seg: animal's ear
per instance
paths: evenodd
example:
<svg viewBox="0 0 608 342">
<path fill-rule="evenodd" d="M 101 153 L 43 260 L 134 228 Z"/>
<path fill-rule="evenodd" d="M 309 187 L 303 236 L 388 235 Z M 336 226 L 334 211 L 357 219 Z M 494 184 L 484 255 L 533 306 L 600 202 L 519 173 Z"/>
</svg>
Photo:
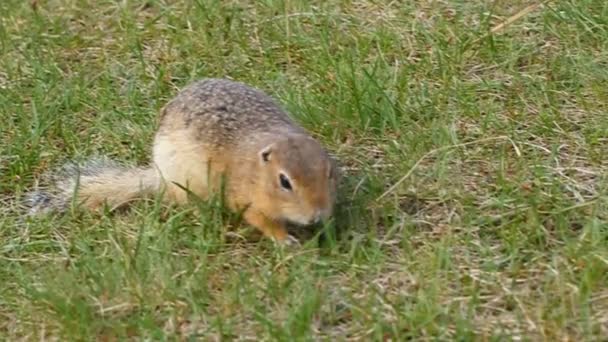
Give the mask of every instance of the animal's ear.
<svg viewBox="0 0 608 342">
<path fill-rule="evenodd" d="M 273 145 L 269 145 L 260 150 L 259 155 L 262 162 L 265 163 L 270 161 L 271 156 L 273 148 Z"/>
</svg>

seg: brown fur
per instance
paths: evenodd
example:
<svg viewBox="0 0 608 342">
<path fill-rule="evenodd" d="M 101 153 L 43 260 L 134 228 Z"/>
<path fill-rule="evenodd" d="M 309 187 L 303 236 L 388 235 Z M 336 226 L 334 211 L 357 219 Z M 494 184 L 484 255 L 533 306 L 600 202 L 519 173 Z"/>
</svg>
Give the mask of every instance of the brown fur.
<svg viewBox="0 0 608 342">
<path fill-rule="evenodd" d="M 188 197 L 182 186 L 201 198 L 206 198 L 220 187 L 222 180 L 226 180 L 226 196 L 229 207 L 234 210 L 246 209 L 243 217 L 267 236 L 286 242 L 288 237 L 285 227 L 288 222 L 304 225 L 327 219 L 332 213 L 335 200 L 337 176 L 335 164 L 320 144 L 290 119 L 274 100 L 262 92 L 241 83 L 220 79 L 209 79 L 196 82 L 185 88 L 161 110 L 160 125 L 155 137 L 153 149 L 153 165 L 149 168 L 130 169 L 114 166 L 83 174 L 79 180 L 77 194 L 83 205 L 94 210 L 104 203 L 117 206 L 142 196 L 162 191 L 169 202 L 185 203 Z M 289 182 L 291 189 L 286 189 L 280 184 L 281 173 Z M 73 191 L 64 191 L 63 198 L 74 195 Z"/>
</svg>

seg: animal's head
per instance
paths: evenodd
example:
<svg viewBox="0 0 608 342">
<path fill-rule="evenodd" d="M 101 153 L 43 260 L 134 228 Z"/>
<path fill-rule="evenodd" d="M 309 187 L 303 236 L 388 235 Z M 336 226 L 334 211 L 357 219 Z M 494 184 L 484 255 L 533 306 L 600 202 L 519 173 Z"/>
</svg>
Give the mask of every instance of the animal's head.
<svg viewBox="0 0 608 342">
<path fill-rule="evenodd" d="M 327 220 L 332 214 L 336 198 L 337 184 L 339 176 L 336 163 L 328 154 L 317 141 L 310 137 L 302 135 L 297 135 L 284 138 L 271 143 L 258 151 L 257 162 L 260 169 L 257 186 L 261 187 L 256 195 L 256 206 L 264 212 L 269 218 L 299 225 L 310 225 Z"/>
</svg>

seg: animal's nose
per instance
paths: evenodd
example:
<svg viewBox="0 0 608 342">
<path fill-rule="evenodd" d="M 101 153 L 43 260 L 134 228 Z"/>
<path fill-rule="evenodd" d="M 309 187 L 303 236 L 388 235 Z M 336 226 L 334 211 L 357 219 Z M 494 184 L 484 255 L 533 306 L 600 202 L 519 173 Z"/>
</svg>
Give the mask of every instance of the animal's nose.
<svg viewBox="0 0 608 342">
<path fill-rule="evenodd" d="M 316 210 L 314 214 L 311 219 L 311 224 L 316 224 L 322 221 L 323 215 L 321 210 Z"/>
</svg>

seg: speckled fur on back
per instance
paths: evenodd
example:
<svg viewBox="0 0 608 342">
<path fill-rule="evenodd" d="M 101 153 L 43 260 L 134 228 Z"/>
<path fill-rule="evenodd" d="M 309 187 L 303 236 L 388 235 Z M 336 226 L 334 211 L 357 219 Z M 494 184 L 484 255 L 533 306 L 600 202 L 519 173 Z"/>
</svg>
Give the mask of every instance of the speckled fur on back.
<svg viewBox="0 0 608 342">
<path fill-rule="evenodd" d="M 232 144 L 236 141 L 244 139 L 248 135 L 253 135 L 261 133 L 279 133 L 290 132 L 304 133 L 302 129 L 296 125 L 274 99 L 262 92 L 239 82 L 222 79 L 205 79 L 193 83 L 179 92 L 177 96 L 166 105 L 161 112 L 159 133 L 181 129 L 195 129 L 202 141 L 217 146 L 223 146 Z M 174 116 L 180 115 L 179 119 Z"/>
</svg>

